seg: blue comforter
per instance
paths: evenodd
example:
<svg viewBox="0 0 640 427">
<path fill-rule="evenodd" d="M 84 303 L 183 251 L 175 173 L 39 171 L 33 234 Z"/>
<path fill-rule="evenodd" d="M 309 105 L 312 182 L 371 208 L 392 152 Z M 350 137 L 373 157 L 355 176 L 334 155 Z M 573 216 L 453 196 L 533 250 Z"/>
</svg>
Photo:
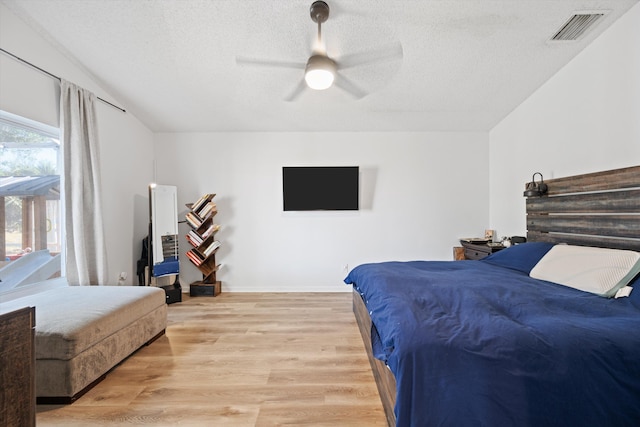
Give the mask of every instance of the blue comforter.
<svg viewBox="0 0 640 427">
<path fill-rule="evenodd" d="M 366 264 L 354 268 L 345 280 L 362 295 L 374 325 L 374 354 L 389 366 L 397 381 L 396 417 L 398 426 L 564 426 L 640 426 L 640 304 L 632 298 L 608 299 L 559 285 L 530 278 L 527 272 L 481 261 L 415 261 Z"/>
</svg>

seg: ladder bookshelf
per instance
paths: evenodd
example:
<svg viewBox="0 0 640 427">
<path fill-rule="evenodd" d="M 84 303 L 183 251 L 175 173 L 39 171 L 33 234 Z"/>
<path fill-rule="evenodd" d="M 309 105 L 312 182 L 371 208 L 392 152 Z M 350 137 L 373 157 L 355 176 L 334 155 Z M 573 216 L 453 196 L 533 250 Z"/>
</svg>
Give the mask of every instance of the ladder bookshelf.
<svg viewBox="0 0 640 427">
<path fill-rule="evenodd" d="M 190 284 L 190 296 L 217 296 L 221 291 L 221 282 L 217 280 L 216 274 L 220 267 L 216 262 L 216 253 L 220 246 L 220 242 L 214 237 L 221 226 L 214 222 L 214 218 L 217 213 L 217 207 L 213 200 L 216 194 L 203 194 L 196 202 L 186 205 L 189 210 L 185 216 L 186 222 L 191 229 L 186 236 L 186 240 L 192 247 L 186 254 L 188 260 L 199 269 L 203 277 L 201 281 L 197 281 Z"/>
</svg>

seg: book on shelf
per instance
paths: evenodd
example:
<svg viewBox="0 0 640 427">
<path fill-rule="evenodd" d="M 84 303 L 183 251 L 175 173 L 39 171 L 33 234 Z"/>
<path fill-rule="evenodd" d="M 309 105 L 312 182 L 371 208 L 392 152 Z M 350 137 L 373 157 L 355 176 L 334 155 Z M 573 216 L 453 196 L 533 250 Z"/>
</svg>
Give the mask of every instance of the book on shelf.
<svg viewBox="0 0 640 427">
<path fill-rule="evenodd" d="M 211 223 L 209 227 L 203 232 L 202 232 L 201 236 L 203 240 L 207 238 L 211 235 L 216 232 L 220 229 L 220 225 Z"/>
<path fill-rule="evenodd" d="M 198 212 L 203 205 L 208 201 L 212 199 L 215 195 L 216 194 L 207 193 L 202 196 L 194 203 L 192 207 L 191 206 L 192 211 Z"/>
<path fill-rule="evenodd" d="M 191 250 L 187 252 L 186 255 L 192 263 L 193 263 L 197 266 L 199 266 L 202 264 L 203 260 L 200 256 L 198 256 L 195 250 Z"/>
<path fill-rule="evenodd" d="M 195 224 L 194 224 L 193 220 L 190 219 L 188 215 L 189 214 L 185 215 L 185 219 L 189 225 L 193 228 L 195 228 Z"/>
<path fill-rule="evenodd" d="M 220 242 L 216 240 L 209 245 L 205 248 L 203 250 L 203 252 L 202 252 L 205 257 L 207 257 L 215 250 L 219 247 L 220 247 Z"/>
<path fill-rule="evenodd" d="M 216 210 L 216 204 L 212 202 L 210 202 L 206 204 L 200 210 L 196 211 L 198 216 L 203 219 L 208 217 L 210 214 Z"/>
<path fill-rule="evenodd" d="M 199 219 L 194 215 L 190 212 L 185 215 L 185 218 L 189 225 L 193 228 L 197 228 L 199 223 Z"/>
<path fill-rule="evenodd" d="M 203 243 L 204 239 L 203 237 L 199 236 L 197 232 L 195 230 L 191 230 L 186 236 L 186 238 L 192 246 L 197 247 L 198 247 Z"/>
<path fill-rule="evenodd" d="M 202 205 L 204 203 L 205 203 L 209 195 L 210 194 L 203 194 L 197 201 L 192 204 L 191 209 L 195 211 L 199 209 Z"/>
<path fill-rule="evenodd" d="M 186 239 L 190 245 L 194 247 L 194 248 L 199 246 L 197 242 L 196 242 L 188 235 L 187 234 Z"/>
<path fill-rule="evenodd" d="M 193 229 L 189 231 L 188 235 L 192 236 L 195 239 L 200 241 L 200 243 L 205 239 L 194 229 Z"/>
<path fill-rule="evenodd" d="M 186 221 L 193 227 L 191 228 L 197 228 L 201 226 L 203 222 L 201 218 L 199 218 L 196 214 L 192 212 L 188 212 L 185 216 Z"/>
</svg>

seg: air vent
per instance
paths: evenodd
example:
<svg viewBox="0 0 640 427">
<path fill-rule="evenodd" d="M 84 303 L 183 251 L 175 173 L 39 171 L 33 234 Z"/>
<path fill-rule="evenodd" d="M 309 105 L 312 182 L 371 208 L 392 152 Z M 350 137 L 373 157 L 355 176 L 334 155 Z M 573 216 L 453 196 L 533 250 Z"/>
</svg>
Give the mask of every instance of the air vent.
<svg viewBox="0 0 640 427">
<path fill-rule="evenodd" d="M 561 28 L 551 39 L 554 41 L 571 41 L 578 40 L 585 32 L 593 27 L 604 15 L 604 13 L 582 13 L 580 14 L 574 14 Z"/>
</svg>

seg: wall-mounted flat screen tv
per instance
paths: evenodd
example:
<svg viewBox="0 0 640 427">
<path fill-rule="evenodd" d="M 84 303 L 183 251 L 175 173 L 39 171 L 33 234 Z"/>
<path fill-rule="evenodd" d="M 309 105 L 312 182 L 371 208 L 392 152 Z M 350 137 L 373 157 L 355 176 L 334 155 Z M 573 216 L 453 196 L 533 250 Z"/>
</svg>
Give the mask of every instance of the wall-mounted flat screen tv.
<svg viewBox="0 0 640 427">
<path fill-rule="evenodd" d="M 283 167 L 283 205 L 284 211 L 338 210 L 359 210 L 359 166 L 314 166 L 312 167 Z"/>
</svg>

